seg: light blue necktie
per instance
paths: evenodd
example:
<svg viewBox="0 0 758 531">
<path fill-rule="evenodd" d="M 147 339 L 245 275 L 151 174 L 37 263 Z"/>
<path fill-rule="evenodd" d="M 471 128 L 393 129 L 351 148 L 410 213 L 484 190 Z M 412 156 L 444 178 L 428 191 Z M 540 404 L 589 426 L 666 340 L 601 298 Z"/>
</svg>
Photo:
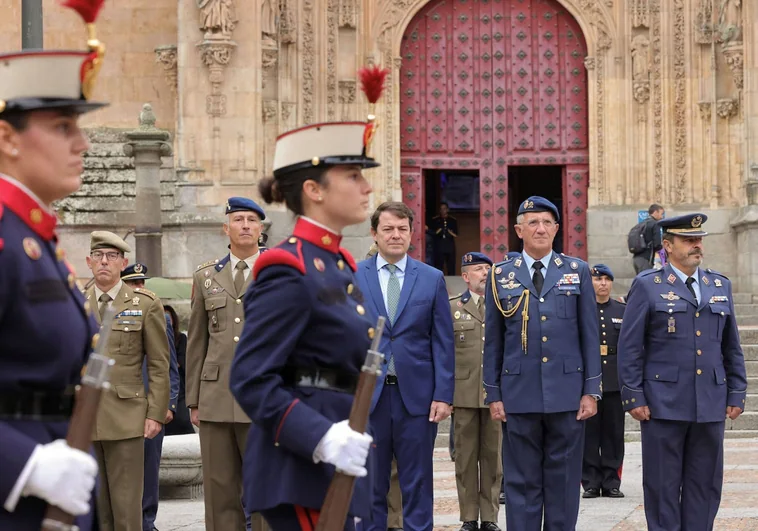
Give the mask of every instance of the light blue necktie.
<svg viewBox="0 0 758 531">
<path fill-rule="evenodd" d="M 395 273 L 397 269 L 397 266 L 393 264 L 388 264 L 385 266 L 390 273 L 390 276 L 387 287 L 387 311 L 391 326 L 394 324 L 400 296 L 400 283 Z M 395 369 L 394 356 L 390 354 L 390 358 L 388 364 L 387 374 L 392 375 L 396 375 Z"/>
</svg>

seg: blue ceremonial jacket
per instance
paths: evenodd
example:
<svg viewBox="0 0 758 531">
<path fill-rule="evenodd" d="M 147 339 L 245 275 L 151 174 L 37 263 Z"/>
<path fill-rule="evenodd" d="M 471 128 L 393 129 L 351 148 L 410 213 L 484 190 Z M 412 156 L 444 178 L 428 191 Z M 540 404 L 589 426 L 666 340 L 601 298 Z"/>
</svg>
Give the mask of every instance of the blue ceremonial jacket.
<svg viewBox="0 0 758 531">
<path fill-rule="evenodd" d="M 725 420 L 727 406 L 745 407 L 747 383 L 745 365 L 736 322 L 731 283 L 726 277 L 709 269 L 697 271 L 701 296 L 698 304 L 671 266 L 667 265 L 661 270 L 646 270 L 637 276 L 630 289 L 619 342 L 618 366 L 622 402 L 625 410 L 648 405 L 652 418 L 694 422 L 717 422 Z"/>
<path fill-rule="evenodd" d="M 484 369 L 485 403 L 503 401 L 506 413 L 549 413 L 578 411 L 582 395 L 602 395 L 601 362 L 596 300 L 588 265 L 580 259 L 553 253 L 546 273 L 542 291 L 538 293 L 522 256 L 495 264 L 489 274 L 485 297 L 486 310 L 485 321 Z M 528 302 L 528 320 L 524 321 L 523 311 Z"/>
<path fill-rule="evenodd" d="M 10 180 L 0 176 L 0 393 L 39 391 L 62 394 L 66 388 L 79 382 L 82 370 L 87 361 L 98 326 L 91 313 L 91 309 L 77 286 L 74 273 L 57 244 L 55 232 L 56 218 L 27 193 Z M 7 504 L 12 491 L 35 447 L 67 436 L 68 422 L 21 421 L 0 417 L 0 530 L 39 531 L 46 506 L 43 500 L 32 497 L 22 497 L 15 503 Z M 81 531 L 90 531 L 94 522 L 92 514 L 76 519 Z"/>
<path fill-rule="evenodd" d="M 313 456 L 319 442 L 334 423 L 348 419 L 354 396 L 349 392 L 293 385 L 284 378 L 288 368 L 325 369 L 357 378 L 365 361 L 375 326 L 363 305 L 363 296 L 354 279 L 355 262 L 348 252 L 339 246 L 341 237 L 301 218 L 297 221 L 292 237 L 263 253 L 256 261 L 253 272 L 254 280 L 245 294 L 245 323 L 231 368 L 230 387 L 237 402 L 254 423 L 249 433 L 243 468 L 245 506 L 251 512 L 272 508 L 283 503 L 320 510 L 335 469 L 332 465 L 314 462 Z M 368 477 L 357 479 L 349 514 L 363 518 L 370 516 L 371 472 Z"/>
</svg>

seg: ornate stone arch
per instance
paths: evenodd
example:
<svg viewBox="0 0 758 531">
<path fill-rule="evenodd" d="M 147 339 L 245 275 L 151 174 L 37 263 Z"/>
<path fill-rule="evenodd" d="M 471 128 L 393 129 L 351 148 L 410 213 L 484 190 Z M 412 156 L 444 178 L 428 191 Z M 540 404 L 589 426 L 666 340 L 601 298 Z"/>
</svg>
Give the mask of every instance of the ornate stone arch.
<svg viewBox="0 0 758 531">
<path fill-rule="evenodd" d="M 610 192 L 605 181 L 605 149 L 606 71 L 605 67 L 606 57 L 613 44 L 619 42 L 616 25 L 611 15 L 612 0 L 557 0 L 576 20 L 582 30 L 590 53 L 585 62 L 588 74 L 589 120 L 590 130 L 594 132 L 590 147 L 590 178 L 589 195 L 590 205 L 608 200 Z M 382 164 L 385 168 L 384 192 L 386 197 L 400 198 L 400 152 L 398 140 L 400 133 L 400 105 L 398 76 L 402 63 L 400 52 L 402 38 L 407 27 L 419 11 L 432 0 L 378 0 L 374 20 L 371 28 L 383 65 L 391 69 L 387 85 L 388 89 L 383 104 L 384 127 Z"/>
</svg>

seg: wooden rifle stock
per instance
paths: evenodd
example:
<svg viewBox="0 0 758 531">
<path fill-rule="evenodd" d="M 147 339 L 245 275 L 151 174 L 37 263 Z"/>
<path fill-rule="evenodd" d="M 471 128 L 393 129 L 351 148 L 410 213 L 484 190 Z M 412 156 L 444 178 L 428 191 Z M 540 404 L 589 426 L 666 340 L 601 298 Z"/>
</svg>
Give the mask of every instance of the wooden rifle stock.
<svg viewBox="0 0 758 531">
<path fill-rule="evenodd" d="M 368 423 L 372 399 L 377 377 L 382 373 L 381 368 L 384 357 L 378 350 L 385 323 L 385 317 L 379 317 L 377 324 L 373 341 L 361 371 L 348 422 L 351 429 L 359 433 L 365 433 Z M 344 527 L 353 493 L 356 477 L 335 471 L 323 504 L 315 531 L 341 531 Z"/>
<path fill-rule="evenodd" d="M 70 422 L 66 440 L 69 447 L 89 453 L 92 442 L 92 436 L 94 424 L 99 407 L 102 390 L 109 387 L 108 381 L 111 369 L 115 362 L 105 354 L 112 325 L 115 315 L 115 308 L 108 308 L 104 316 L 95 351 L 90 356 L 87 363 L 85 373 L 77 390 L 73 412 Z M 55 505 L 48 505 L 42 524 L 41 531 L 75 531 L 79 528 L 73 525 L 76 518 Z"/>
</svg>

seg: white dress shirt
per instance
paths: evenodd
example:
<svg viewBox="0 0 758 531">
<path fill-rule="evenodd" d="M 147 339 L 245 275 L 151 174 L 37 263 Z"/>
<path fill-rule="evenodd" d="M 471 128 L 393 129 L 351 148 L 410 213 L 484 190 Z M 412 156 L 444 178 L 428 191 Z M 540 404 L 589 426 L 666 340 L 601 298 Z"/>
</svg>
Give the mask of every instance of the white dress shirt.
<svg viewBox="0 0 758 531">
<path fill-rule="evenodd" d="M 255 262 L 260 255 L 260 251 L 245 259 L 244 260 L 248 266 L 247 268 L 243 270 L 244 279 L 246 282 L 251 272 Z M 232 271 L 233 278 L 234 277 L 237 264 L 238 263 L 243 260 L 237 257 L 232 253 L 230 251 L 230 260 Z"/>
<path fill-rule="evenodd" d="M 699 283 L 699 269 L 698 267 L 692 276 L 694 280 L 692 285 L 696 295 L 698 304 L 702 301 L 700 288 Z M 686 288 L 686 282 L 689 277 L 683 272 L 671 264 L 672 269 L 685 285 Z"/>
<path fill-rule="evenodd" d="M 119 280 L 117 284 L 106 293 L 111 297 L 109 305 L 115 300 L 123 285 L 123 281 Z M 98 311 L 101 306 L 100 298 L 104 292 L 95 285 L 95 300 L 98 305 Z"/>
</svg>

